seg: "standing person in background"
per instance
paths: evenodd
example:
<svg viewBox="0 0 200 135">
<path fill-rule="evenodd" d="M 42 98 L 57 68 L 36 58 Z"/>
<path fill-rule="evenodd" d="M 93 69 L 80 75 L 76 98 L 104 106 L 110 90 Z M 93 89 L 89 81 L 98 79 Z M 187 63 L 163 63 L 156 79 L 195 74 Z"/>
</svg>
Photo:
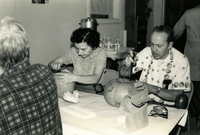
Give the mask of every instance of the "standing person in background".
<svg viewBox="0 0 200 135">
<path fill-rule="evenodd" d="M 175 25 L 173 29 L 175 33 L 174 36 L 175 41 L 180 38 L 180 37 L 183 33 L 185 29 L 187 34 L 186 38 L 186 42 L 184 50 L 184 54 L 188 57 L 190 64 L 190 69 L 191 79 L 194 85 L 194 94 L 191 103 L 192 111 L 193 115 L 197 115 L 197 119 L 200 115 L 200 5 L 199 5 L 191 9 L 189 9 L 186 11 Z M 198 3 L 199 4 L 200 4 L 200 2 Z"/>
<path fill-rule="evenodd" d="M 96 93 L 102 92 L 103 91 L 103 87 L 101 85 L 103 78 L 102 76 L 106 67 L 106 61 L 107 57 L 106 52 L 105 50 L 99 47 L 100 39 L 100 35 L 97 31 L 89 29 L 90 28 L 79 28 L 74 31 L 71 36 L 71 42 L 75 44 L 75 46 L 71 48 L 70 47 L 70 51 L 62 55 L 49 63 L 49 68 L 56 71 L 61 69 L 62 64 L 63 65 L 68 65 L 72 63 L 74 68 L 73 73 L 69 72 L 62 74 L 57 73 L 57 77 L 64 85 L 64 83 L 73 82 L 77 82 L 83 84 L 90 84 L 94 85 L 94 90 L 95 88 Z"/>
<path fill-rule="evenodd" d="M 0 18 L 0 134 L 3 135 L 54 135 L 62 135 L 62 130 L 61 119 L 59 110 L 58 106 L 57 89 L 56 85 L 55 80 L 52 73 L 47 66 L 40 64 L 35 64 L 31 65 L 29 61 L 29 45 L 25 30 L 21 24 L 14 19 L 9 17 Z"/>
</svg>

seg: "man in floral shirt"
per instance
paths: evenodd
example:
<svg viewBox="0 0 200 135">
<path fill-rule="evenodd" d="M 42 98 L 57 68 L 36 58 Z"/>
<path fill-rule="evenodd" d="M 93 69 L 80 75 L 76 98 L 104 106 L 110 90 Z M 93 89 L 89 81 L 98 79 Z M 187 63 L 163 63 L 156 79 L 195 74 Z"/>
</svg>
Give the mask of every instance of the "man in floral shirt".
<svg viewBox="0 0 200 135">
<path fill-rule="evenodd" d="M 137 55 L 134 60 L 129 56 L 126 58 L 126 62 L 127 66 L 130 66 L 131 61 L 137 65 L 132 69 L 132 73 L 135 73 L 141 70 L 142 70 L 141 77 L 140 75 L 140 80 L 135 83 L 134 82 L 135 87 L 139 90 L 144 89 L 146 89 L 151 93 L 157 96 L 162 98 L 164 100 L 171 101 L 175 101 L 175 99 L 178 95 L 184 93 L 182 92 L 190 91 L 190 82 L 191 84 L 190 75 L 190 69 L 189 62 L 186 56 L 181 53 L 173 47 L 173 32 L 169 27 L 161 25 L 154 28 L 151 37 L 151 42 L 150 46 L 145 48 L 140 52 Z"/>
</svg>

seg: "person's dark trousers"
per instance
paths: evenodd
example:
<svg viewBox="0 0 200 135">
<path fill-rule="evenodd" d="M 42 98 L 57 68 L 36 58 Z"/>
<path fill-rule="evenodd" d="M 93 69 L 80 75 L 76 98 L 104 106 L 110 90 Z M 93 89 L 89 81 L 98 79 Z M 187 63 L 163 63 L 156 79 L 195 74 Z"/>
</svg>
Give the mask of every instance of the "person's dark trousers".
<svg viewBox="0 0 200 135">
<path fill-rule="evenodd" d="M 194 93 L 191 101 L 190 108 L 191 114 L 192 116 L 197 118 L 196 121 L 196 125 L 198 121 L 200 116 L 200 81 L 192 81 L 194 86 Z"/>
</svg>

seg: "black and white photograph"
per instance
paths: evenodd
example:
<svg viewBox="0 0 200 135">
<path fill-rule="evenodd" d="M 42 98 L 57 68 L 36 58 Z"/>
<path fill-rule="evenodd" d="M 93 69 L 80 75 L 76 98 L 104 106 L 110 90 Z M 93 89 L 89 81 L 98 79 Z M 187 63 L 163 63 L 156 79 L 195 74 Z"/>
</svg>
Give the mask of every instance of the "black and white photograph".
<svg viewBox="0 0 200 135">
<path fill-rule="evenodd" d="M 0 135 L 200 135 L 200 0 L 0 0 Z"/>
</svg>

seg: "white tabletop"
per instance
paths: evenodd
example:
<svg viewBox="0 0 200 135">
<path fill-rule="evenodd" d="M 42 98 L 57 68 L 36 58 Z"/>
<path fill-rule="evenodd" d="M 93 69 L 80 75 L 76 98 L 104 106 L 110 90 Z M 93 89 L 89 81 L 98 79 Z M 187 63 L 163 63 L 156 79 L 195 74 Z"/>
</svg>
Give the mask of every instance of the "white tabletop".
<svg viewBox="0 0 200 135">
<path fill-rule="evenodd" d="M 117 117 L 121 115 L 118 108 L 108 105 L 103 96 L 101 95 L 93 94 L 89 93 L 79 92 L 80 103 L 76 104 L 67 102 L 65 101 L 61 98 L 57 99 L 59 100 L 59 106 L 62 120 L 63 130 L 63 135 L 75 135 L 73 134 L 80 135 L 112 135 L 110 134 L 117 135 L 127 135 L 127 134 L 124 132 L 117 129 L 116 128 L 116 123 Z M 168 135 L 170 132 L 174 127 L 180 120 L 187 111 L 188 110 L 179 109 L 168 107 L 167 106 L 168 112 L 168 119 L 157 117 L 148 117 L 149 125 L 146 127 L 136 131 L 128 135 L 164 135 Z M 148 112 L 149 112 L 154 108 L 151 104 L 149 107 L 148 105 Z M 85 112 L 86 113 L 81 113 L 81 111 Z"/>
</svg>

